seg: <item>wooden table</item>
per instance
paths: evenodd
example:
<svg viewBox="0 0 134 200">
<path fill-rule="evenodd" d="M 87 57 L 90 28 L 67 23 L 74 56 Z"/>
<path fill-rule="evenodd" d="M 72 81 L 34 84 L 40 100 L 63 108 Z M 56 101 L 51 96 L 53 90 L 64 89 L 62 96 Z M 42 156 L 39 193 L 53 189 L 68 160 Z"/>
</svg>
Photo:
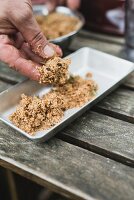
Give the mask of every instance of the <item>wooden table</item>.
<svg viewBox="0 0 134 200">
<path fill-rule="evenodd" d="M 107 200 L 134 200 L 134 115 L 134 73 L 128 80 L 115 91 L 72 123 L 66 128 L 46 143 L 35 143 L 25 138 L 2 122 L 0 122 L 0 165 L 34 181 L 41 185 L 59 193 L 67 195 L 72 199 L 83 199 L 88 200 L 92 199 Z M 82 31 L 72 43 L 67 53 L 69 53 L 84 46 L 88 46 L 118 56 L 123 47 L 124 41 L 122 38 L 112 37 Z M 0 92 L 8 88 L 12 85 L 23 80 L 25 78 L 1 64 L 0 71 Z"/>
</svg>

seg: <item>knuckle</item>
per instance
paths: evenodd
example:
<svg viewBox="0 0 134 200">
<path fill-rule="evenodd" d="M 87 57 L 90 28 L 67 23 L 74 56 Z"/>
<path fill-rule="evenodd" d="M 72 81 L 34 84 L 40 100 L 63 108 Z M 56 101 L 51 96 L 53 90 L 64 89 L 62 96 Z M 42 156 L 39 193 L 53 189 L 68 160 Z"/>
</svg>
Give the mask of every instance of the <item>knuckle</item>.
<svg viewBox="0 0 134 200">
<path fill-rule="evenodd" d="M 32 14 L 33 14 L 31 10 L 32 9 L 26 8 L 20 11 L 18 8 L 16 11 L 11 10 L 13 11 L 10 11 L 10 15 L 9 15 L 13 21 L 14 22 L 16 22 L 14 23 L 20 25 L 26 23 L 27 23 L 28 20 L 32 18 Z"/>
<path fill-rule="evenodd" d="M 44 36 L 42 32 L 40 31 L 38 31 L 31 40 L 30 43 L 31 46 L 34 51 L 36 51 L 37 54 L 39 52 L 41 47 L 43 46 L 43 47 L 47 44 L 47 40 L 44 39 Z"/>
<path fill-rule="evenodd" d="M 33 12 L 32 10 L 32 6 L 30 2 L 31 1 L 26 0 L 24 1 L 8 1 L 8 3 L 6 3 L 6 7 L 5 12 L 8 17 L 12 22 L 13 19 L 13 22 L 17 23 L 17 22 L 21 23 L 19 22 L 23 23 L 24 22 L 31 17 Z"/>
<path fill-rule="evenodd" d="M 41 31 L 38 31 L 31 40 L 31 44 L 40 43 L 38 42 L 42 41 L 42 39 L 43 35 Z"/>
<path fill-rule="evenodd" d="M 26 10 L 21 13 L 19 13 L 18 17 L 15 19 L 17 19 L 17 23 L 21 25 L 22 24 L 28 23 L 26 22 L 29 21 L 32 17 L 32 12 L 30 10 Z"/>
</svg>

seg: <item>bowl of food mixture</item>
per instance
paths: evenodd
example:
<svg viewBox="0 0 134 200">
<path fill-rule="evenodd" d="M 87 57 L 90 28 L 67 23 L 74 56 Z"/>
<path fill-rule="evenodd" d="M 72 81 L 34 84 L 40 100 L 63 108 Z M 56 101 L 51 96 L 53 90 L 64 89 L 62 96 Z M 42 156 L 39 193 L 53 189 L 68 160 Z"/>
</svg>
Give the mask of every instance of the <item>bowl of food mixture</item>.
<svg viewBox="0 0 134 200">
<path fill-rule="evenodd" d="M 84 23 L 84 18 L 79 12 L 70 10 L 69 8 L 61 6 L 56 7 L 54 11 L 49 13 L 49 12 L 46 6 L 44 5 L 36 5 L 32 7 L 37 21 L 42 31 L 49 41 L 58 45 L 64 48 L 68 47 L 68 46 L 73 38 L 80 30 L 83 27 Z"/>
</svg>

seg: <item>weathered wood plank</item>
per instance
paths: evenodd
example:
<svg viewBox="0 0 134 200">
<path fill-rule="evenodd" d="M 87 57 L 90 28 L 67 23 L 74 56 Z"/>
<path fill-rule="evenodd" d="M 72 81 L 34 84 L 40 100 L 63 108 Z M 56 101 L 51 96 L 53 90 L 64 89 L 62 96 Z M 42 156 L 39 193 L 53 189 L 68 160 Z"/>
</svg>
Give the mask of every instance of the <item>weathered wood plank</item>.
<svg viewBox="0 0 134 200">
<path fill-rule="evenodd" d="M 78 35 L 72 42 L 69 48 L 71 49 L 69 50 L 74 50 L 74 51 L 82 47 L 86 47 L 84 46 L 96 49 L 104 52 L 109 53 L 113 55 L 119 56 L 122 49 L 122 46 L 114 43 L 110 43 L 99 40 L 97 40 L 92 38 L 88 38 L 84 37 L 86 38 L 81 37 Z"/>
<path fill-rule="evenodd" d="M 111 158 L 119 161 L 126 164 L 134 167 L 134 125 L 126 122 L 109 117 L 108 116 L 88 111 L 76 120 L 60 133 L 59 133 L 57 137 L 63 140 L 81 147 L 92 151 Z"/>
<path fill-rule="evenodd" d="M 109 35 L 100 33 L 97 33 L 85 30 L 81 30 L 79 34 L 79 36 L 85 38 L 89 38 L 97 40 L 104 41 L 108 43 L 113 43 L 121 45 L 124 45 L 124 41 L 125 42 L 123 37 Z"/>
<path fill-rule="evenodd" d="M 106 97 L 99 103 L 95 106 L 95 110 L 109 115 L 114 117 L 117 118 L 128 121 L 129 122 L 134 123 L 134 91 L 133 91 L 126 89 L 120 88 L 118 89 Z"/>
<path fill-rule="evenodd" d="M 134 92 L 130 90 L 130 91 L 126 89 L 120 88 L 113 93 L 108 96 L 102 101 L 98 104 L 97 104 L 96 108 L 97 110 L 102 112 L 102 113 L 106 112 L 105 113 L 115 117 L 120 118 L 127 121 L 134 122 L 134 100 L 133 102 L 134 96 Z M 1 90 L 6 84 L 7 83 L 2 83 L 2 86 L 0 83 Z"/>
<path fill-rule="evenodd" d="M 14 171 L 19 174 L 39 183 L 40 184 L 49 188 L 56 191 L 61 192 L 68 195 L 72 198 L 77 199 L 84 199 L 89 200 L 93 199 L 108 200 L 120 200 L 118 199 L 127 200 L 133 200 L 134 192 L 134 169 L 104 157 L 95 154 L 57 139 L 53 139 L 46 143 L 35 143 L 23 137 L 17 132 L 14 131 L 6 125 L 0 122 L 0 165 L 1 165 Z"/>
<path fill-rule="evenodd" d="M 12 85 L 10 84 L 9 84 L 0 80 L 0 92 L 1 92 L 7 89 Z"/>
<path fill-rule="evenodd" d="M 23 76 L 17 72 L 8 67 L 7 65 L 1 62 L 0 63 L 0 79 L 3 80 L 7 81 L 11 83 L 15 83 L 20 82 L 26 78 L 26 77 Z"/>
<path fill-rule="evenodd" d="M 127 80 L 124 84 L 126 86 L 130 88 L 134 89 L 134 72 L 132 73 L 131 74 Z"/>
</svg>

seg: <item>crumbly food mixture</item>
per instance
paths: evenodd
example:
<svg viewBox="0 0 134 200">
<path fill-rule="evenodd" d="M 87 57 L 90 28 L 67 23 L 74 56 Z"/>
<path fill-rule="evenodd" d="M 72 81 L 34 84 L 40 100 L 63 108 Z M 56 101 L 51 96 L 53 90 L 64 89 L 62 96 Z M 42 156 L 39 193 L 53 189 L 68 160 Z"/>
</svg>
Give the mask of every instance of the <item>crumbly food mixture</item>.
<svg viewBox="0 0 134 200">
<path fill-rule="evenodd" d="M 61 98 L 58 97 L 54 95 L 48 94 L 46 98 L 41 99 L 41 98 L 35 96 L 33 97 L 22 94 L 21 96 L 21 100 L 16 110 L 9 118 L 13 123 L 14 124 L 18 127 L 31 135 L 40 130 L 44 130 L 53 126 L 60 121 L 63 115 L 64 115 L 64 110 L 63 112 L 62 106 L 58 106 L 60 105 Z"/>
<path fill-rule="evenodd" d="M 55 91 L 56 95 L 57 96 L 61 96 L 64 100 L 64 108 L 65 110 L 77 107 L 81 107 L 83 105 L 91 99 L 93 98 L 97 90 L 97 85 L 94 80 L 83 79 L 82 77 L 78 76 L 71 76 L 68 81 L 67 83 L 62 86 L 58 86 L 52 89 L 53 94 Z"/>
<path fill-rule="evenodd" d="M 96 93 L 98 87 L 96 83 L 91 79 L 83 79 L 82 77 L 78 76 L 71 76 L 67 82 L 67 83 L 62 86 L 58 86 L 54 87 L 51 91 L 46 94 L 41 98 L 35 96 L 33 97 L 24 95 L 24 93 L 21 97 L 21 100 L 16 110 L 9 118 L 16 126 L 32 135 L 36 132 L 40 130 L 44 130 L 49 128 L 53 126 L 59 122 L 62 118 L 64 115 L 64 111 L 65 111 L 71 108 L 80 107 L 86 103 L 93 98 Z"/>
<path fill-rule="evenodd" d="M 86 73 L 86 78 L 92 78 L 92 74 L 93 73 L 90 72 Z"/>
<path fill-rule="evenodd" d="M 52 58 L 48 60 L 44 63 L 42 67 L 38 67 L 38 70 L 40 74 L 40 78 L 39 82 L 44 84 L 61 85 L 65 84 L 67 81 L 69 77 L 69 73 L 68 68 L 71 62 L 70 59 L 64 59 L 59 57 L 55 57 L 53 58 Z"/>
<path fill-rule="evenodd" d="M 54 39 L 64 35 L 68 34 L 73 31 L 77 30 L 80 26 L 81 23 L 79 19 L 75 17 L 55 12 L 52 13 L 46 16 L 36 16 L 36 19 L 41 28 L 42 31 L 47 38 L 48 39 Z"/>
</svg>

